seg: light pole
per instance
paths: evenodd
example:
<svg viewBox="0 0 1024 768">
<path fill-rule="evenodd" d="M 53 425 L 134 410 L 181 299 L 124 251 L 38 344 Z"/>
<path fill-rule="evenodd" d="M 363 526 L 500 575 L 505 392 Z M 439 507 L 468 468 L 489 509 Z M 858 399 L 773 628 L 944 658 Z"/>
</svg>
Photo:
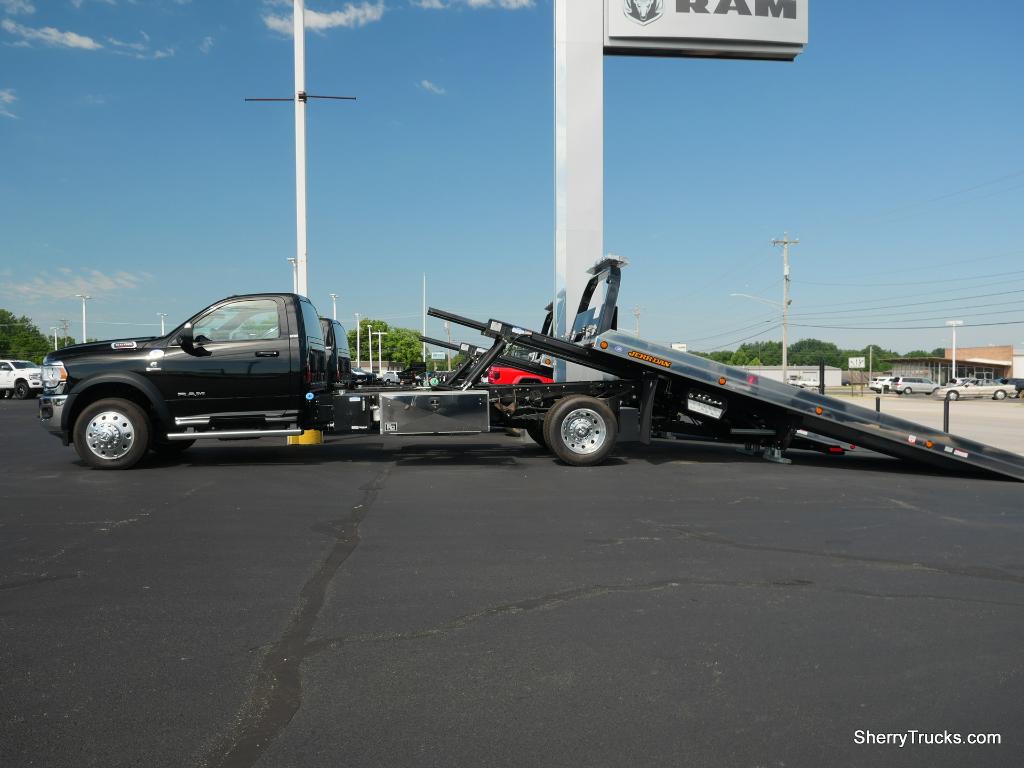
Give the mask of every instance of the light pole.
<svg viewBox="0 0 1024 768">
<path fill-rule="evenodd" d="M 165 336 L 165 321 L 167 313 L 158 312 L 157 314 L 160 318 L 161 336 Z"/>
<path fill-rule="evenodd" d="M 963 325 L 963 320 L 948 320 L 945 324 L 953 328 L 952 345 L 951 378 L 957 378 L 957 351 L 956 328 Z"/>
<path fill-rule="evenodd" d="M 371 324 L 368 324 L 368 361 L 369 372 L 372 374 L 373 370 L 372 354 L 373 348 L 372 341 L 373 341 L 372 337 L 373 333 Z"/>
<path fill-rule="evenodd" d="M 86 302 L 92 298 L 91 296 L 83 294 L 76 294 L 75 296 L 81 299 L 82 303 L 82 344 L 86 343 L 87 339 L 87 323 Z"/>
<path fill-rule="evenodd" d="M 330 293 L 329 296 L 332 300 L 333 312 L 333 319 L 337 321 L 337 302 L 338 294 L 334 293 Z"/>
<path fill-rule="evenodd" d="M 450 322 L 446 320 L 444 324 L 447 335 L 448 344 L 451 345 L 451 329 Z M 451 371 L 451 351 L 450 346 L 447 350 L 447 370 Z"/>
<path fill-rule="evenodd" d="M 58 327 L 51 327 L 50 329 L 53 333 L 54 352 L 58 350 L 58 340 L 57 335 Z"/>
<path fill-rule="evenodd" d="M 299 293 L 298 286 L 298 259 L 295 257 L 288 257 L 288 262 L 292 265 L 293 287 L 293 293 Z"/>
<path fill-rule="evenodd" d="M 382 342 L 383 335 L 387 335 L 388 332 L 378 331 L 373 334 L 377 336 L 378 344 L 378 369 L 379 373 L 383 374 Z"/>
<path fill-rule="evenodd" d="M 355 368 L 362 368 L 362 354 L 359 350 L 359 343 L 362 339 L 362 330 L 359 326 L 359 313 L 355 311 Z"/>
<path fill-rule="evenodd" d="M 788 357 L 788 309 L 791 302 L 789 297 L 790 279 L 790 269 L 788 251 L 790 245 L 799 244 L 799 239 L 792 240 L 788 239 L 788 233 L 784 233 L 783 239 L 774 239 L 770 242 L 776 246 L 782 246 L 784 261 L 784 293 L 782 309 L 783 313 L 782 332 L 782 374 L 783 382 L 787 381 Z"/>
<path fill-rule="evenodd" d="M 787 379 L 788 363 L 786 348 L 787 339 L 786 326 L 788 320 L 787 311 L 787 305 L 760 297 L 744 293 L 731 293 L 730 296 L 735 297 L 742 297 L 757 301 L 782 309 L 783 314 L 782 325 L 783 329 L 782 358 L 782 379 L 784 383 Z"/>
</svg>

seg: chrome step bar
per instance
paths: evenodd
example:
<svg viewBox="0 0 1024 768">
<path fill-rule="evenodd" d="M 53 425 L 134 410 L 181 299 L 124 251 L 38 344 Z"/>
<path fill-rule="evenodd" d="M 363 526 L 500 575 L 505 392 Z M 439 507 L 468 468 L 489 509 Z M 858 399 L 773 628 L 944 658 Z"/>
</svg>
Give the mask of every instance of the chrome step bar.
<svg viewBox="0 0 1024 768">
<path fill-rule="evenodd" d="M 259 430 L 215 430 L 199 432 L 187 432 L 169 433 L 165 436 L 168 441 L 179 441 L 205 439 L 224 439 L 247 438 L 292 436 L 297 436 L 303 433 L 302 429 L 295 428 L 291 429 Z"/>
</svg>

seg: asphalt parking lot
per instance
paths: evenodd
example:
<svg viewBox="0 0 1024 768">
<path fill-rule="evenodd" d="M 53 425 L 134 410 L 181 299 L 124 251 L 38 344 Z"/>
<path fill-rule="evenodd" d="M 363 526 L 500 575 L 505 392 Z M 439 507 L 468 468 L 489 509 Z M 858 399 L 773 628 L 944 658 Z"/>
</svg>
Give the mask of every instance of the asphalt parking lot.
<svg viewBox="0 0 1024 768">
<path fill-rule="evenodd" d="M 151 460 L 128 472 L 92 471 L 35 424 L 35 402 L 0 401 L 0 633 L 0 766 L 66 766 L 1019 766 L 1024 749 L 1020 701 L 1024 700 L 1024 484 L 941 475 L 861 451 L 841 458 L 799 453 L 791 467 L 745 457 L 728 447 L 670 444 L 625 449 L 596 469 L 563 467 L 531 443 L 499 434 L 468 438 L 330 438 L 327 445 L 286 447 L 269 440 L 196 446 L 174 462 Z M 999 745 L 857 744 L 857 732 L 1001 735 Z"/>
</svg>

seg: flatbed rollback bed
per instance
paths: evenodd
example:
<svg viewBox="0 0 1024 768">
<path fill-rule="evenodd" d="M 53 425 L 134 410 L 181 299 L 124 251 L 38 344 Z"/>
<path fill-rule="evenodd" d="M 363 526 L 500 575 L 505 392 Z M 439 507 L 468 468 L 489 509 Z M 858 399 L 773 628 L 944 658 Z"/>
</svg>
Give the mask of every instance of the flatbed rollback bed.
<svg viewBox="0 0 1024 768">
<path fill-rule="evenodd" d="M 429 315 L 478 331 L 494 341 L 489 349 L 472 349 L 465 363 L 443 384 L 434 385 L 435 392 L 486 392 L 492 426 L 524 428 L 536 442 L 548 447 L 558 458 L 572 465 L 593 465 L 604 461 L 618 440 L 646 443 L 657 437 L 709 440 L 739 444 L 750 453 L 778 463 L 790 463 L 785 452 L 794 448 L 837 454 L 856 446 L 952 472 L 981 474 L 1024 482 L 1024 456 L 871 410 L 806 389 L 800 389 L 615 330 L 620 264 L 611 259 L 594 267 L 568 340 L 496 320 L 481 322 L 432 307 Z M 595 380 L 551 384 L 479 385 L 480 377 L 511 346 L 529 349 L 542 358 L 555 358 L 605 374 Z M 603 305 L 589 307 L 601 283 L 606 285 Z"/>
</svg>

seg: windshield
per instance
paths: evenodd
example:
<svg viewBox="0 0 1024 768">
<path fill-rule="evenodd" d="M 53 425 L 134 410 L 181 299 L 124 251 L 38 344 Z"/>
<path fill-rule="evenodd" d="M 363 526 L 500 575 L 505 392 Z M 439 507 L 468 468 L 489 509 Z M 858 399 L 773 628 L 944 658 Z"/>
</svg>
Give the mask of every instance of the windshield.
<svg viewBox="0 0 1024 768">
<path fill-rule="evenodd" d="M 29 361 L 22 361 L 12 361 L 12 366 L 16 369 L 25 369 L 38 367 L 37 365 Z"/>
</svg>

